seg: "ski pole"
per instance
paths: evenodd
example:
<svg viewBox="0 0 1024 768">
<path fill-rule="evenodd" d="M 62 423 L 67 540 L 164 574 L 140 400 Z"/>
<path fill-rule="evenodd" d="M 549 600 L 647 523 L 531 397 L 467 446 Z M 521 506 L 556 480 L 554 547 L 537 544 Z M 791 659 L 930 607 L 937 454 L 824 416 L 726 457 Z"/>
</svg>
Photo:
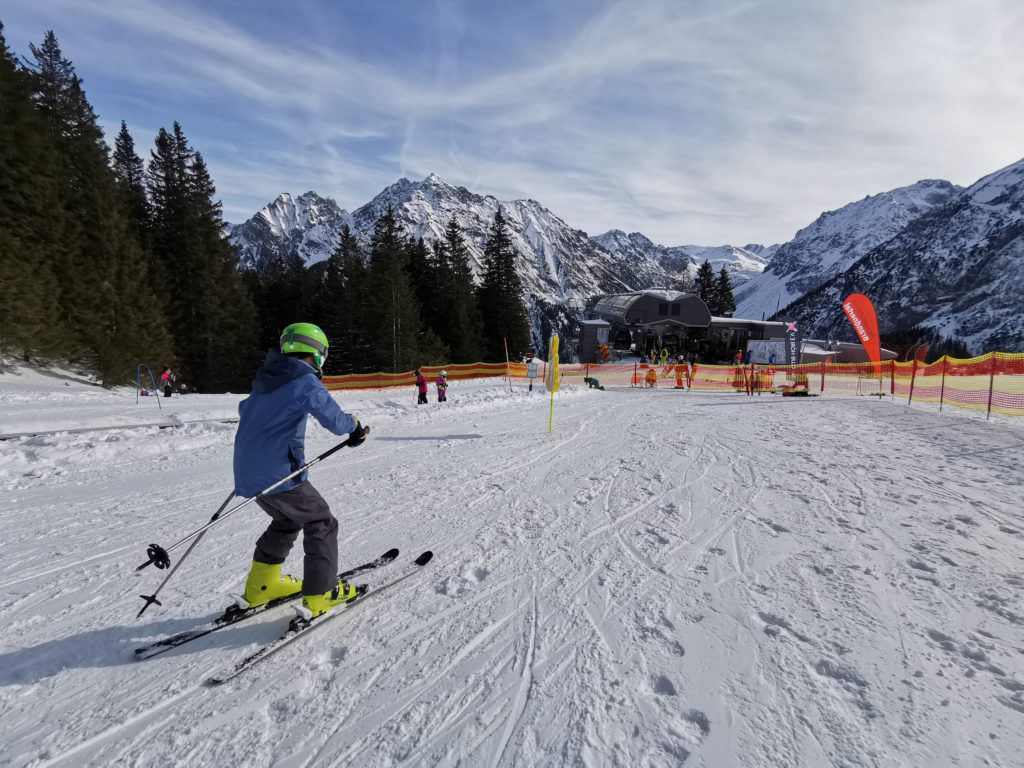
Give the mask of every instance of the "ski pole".
<svg viewBox="0 0 1024 768">
<path fill-rule="evenodd" d="M 140 618 L 145 611 L 152 604 L 163 605 L 156 597 L 176 571 L 203 538 L 207 531 L 202 532 L 193 541 L 185 553 L 163 579 L 152 595 L 139 595 L 145 602 L 136 617 Z M 216 521 L 221 513 L 225 508 L 234 496 L 234 492 L 232 491 L 211 518 L 211 522 Z"/>
<path fill-rule="evenodd" d="M 222 514 L 218 511 L 211 520 L 204 525 L 183 537 L 170 546 L 166 548 L 154 543 L 149 545 L 146 552 L 148 559 L 134 570 L 140 571 L 152 564 L 161 570 L 170 567 L 170 560 L 169 553 L 189 541 L 202 534 L 210 528 L 246 506 L 270 493 L 289 480 L 299 475 L 316 464 L 324 460 L 348 444 L 348 439 L 339 443 L 255 495 L 239 503 Z"/>
</svg>

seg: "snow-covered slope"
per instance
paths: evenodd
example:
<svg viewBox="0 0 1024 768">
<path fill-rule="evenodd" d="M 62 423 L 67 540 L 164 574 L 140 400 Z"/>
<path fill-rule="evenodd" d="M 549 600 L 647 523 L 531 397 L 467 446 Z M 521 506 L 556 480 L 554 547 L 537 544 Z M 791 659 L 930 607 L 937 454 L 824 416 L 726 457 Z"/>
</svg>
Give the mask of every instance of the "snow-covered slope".
<svg viewBox="0 0 1024 768">
<path fill-rule="evenodd" d="M 707 259 L 717 274 L 724 266 L 729 274 L 734 288 L 741 286 L 762 273 L 769 262 L 769 258 L 745 247 L 739 247 L 730 245 L 716 246 L 705 246 L 685 245 L 677 247 L 689 256 L 697 267 Z"/>
<path fill-rule="evenodd" d="M 761 244 L 745 244 L 742 248 L 762 258 L 768 263 L 780 246 L 780 244 L 765 245 Z"/>
<path fill-rule="evenodd" d="M 810 225 L 800 230 L 793 239 L 775 249 L 770 262 L 762 274 L 752 279 L 735 291 L 738 317 L 761 318 L 762 314 L 768 316 L 844 271 L 874 247 L 890 239 L 916 218 L 946 203 L 962 189 L 943 180 L 923 180 L 915 184 L 865 198 L 834 211 L 825 212 Z"/>
<path fill-rule="evenodd" d="M 740 247 L 730 245 L 716 246 L 699 246 L 695 245 L 665 246 L 657 244 L 639 232 L 627 233 L 621 230 L 611 230 L 590 238 L 610 252 L 622 255 L 636 261 L 646 260 L 655 262 L 665 270 L 668 285 L 692 279 L 699 265 L 708 260 L 717 273 L 723 266 L 730 274 L 735 288 L 761 273 L 764 269 L 777 246 L 751 245 Z"/>
<path fill-rule="evenodd" d="M 563 389 L 556 398 L 554 434 L 549 434 L 547 397 L 499 382 L 453 382 L 446 407 L 414 405 L 405 392 L 345 392 L 337 400 L 374 428 L 364 447 L 340 452 L 311 471 L 311 480 L 339 517 L 342 568 L 397 546 L 408 554 L 432 547 L 436 559 L 422 575 L 347 611 L 231 684 L 209 689 L 202 681 L 282 631 L 292 613 L 284 607 L 144 662 L 133 660 L 134 647 L 213 618 L 243 586 L 254 542 L 270 519 L 253 505 L 211 530 L 140 621 L 134 615 L 167 571 L 134 571 L 150 541 L 167 544 L 206 521 L 231 487 L 233 425 L 216 423 L 0 441 L 0 704 L 4 766 L 128 766 L 363 768 L 629 766 L 703 768 L 1019 766 L 1024 749 L 1024 576 L 1020 498 L 1022 427 L 854 397 L 823 397 L 791 403 L 730 393 Z M 27 429 L 26 409 L 63 414 L 70 423 L 126 421 L 157 408 L 124 391 L 82 393 L 81 404 L 63 391 L 19 389 L 8 401 L 0 373 L 0 424 Z M 171 398 L 183 421 L 189 411 L 236 413 L 237 395 Z M 337 440 L 311 420 L 310 456 Z M 301 543 L 285 562 L 287 572 L 302 572 Z"/>
<path fill-rule="evenodd" d="M 943 205 L 915 219 L 893 238 L 874 248 L 850 268 L 786 309 L 786 316 L 802 320 L 816 335 L 853 338 L 839 304 L 851 292 L 862 292 L 872 298 L 878 311 L 880 331 L 919 323 L 964 340 L 975 353 L 991 350 L 1024 351 L 1024 159 L 977 181 Z"/>
<path fill-rule="evenodd" d="M 310 191 L 296 197 L 284 192 L 247 221 L 230 228 L 230 239 L 239 251 L 240 267 L 261 269 L 280 257 L 286 259 L 296 255 L 308 264 L 327 259 L 336 247 L 341 227 L 350 220 L 350 215 L 333 200 Z"/>
<path fill-rule="evenodd" d="M 621 230 L 613 229 L 589 239 L 602 248 L 631 262 L 657 264 L 664 272 L 664 281 L 659 285 L 669 285 L 679 280 L 688 280 L 694 268 L 692 258 L 679 248 L 672 248 L 657 244 L 639 232 L 627 233 Z"/>
</svg>

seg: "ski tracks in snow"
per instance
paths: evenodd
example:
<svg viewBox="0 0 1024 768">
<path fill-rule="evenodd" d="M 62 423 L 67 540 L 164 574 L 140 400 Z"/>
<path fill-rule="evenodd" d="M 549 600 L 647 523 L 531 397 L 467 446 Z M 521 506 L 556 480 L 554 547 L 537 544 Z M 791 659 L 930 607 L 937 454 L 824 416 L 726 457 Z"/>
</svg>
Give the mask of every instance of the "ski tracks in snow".
<svg viewBox="0 0 1024 768">
<path fill-rule="evenodd" d="M 521 664 L 520 680 L 506 725 L 501 738 L 500 747 L 497 751 L 497 759 L 492 763 L 493 768 L 498 768 L 506 754 L 515 732 L 525 712 L 533 682 L 533 667 L 537 641 L 537 628 L 538 616 L 536 584 L 533 584 L 531 591 L 531 610 L 528 617 L 528 636 Z"/>
<path fill-rule="evenodd" d="M 438 557 L 424 575 L 281 655 L 278 661 L 219 690 L 197 690 L 188 682 L 277 631 L 284 614 L 139 665 L 119 657 L 133 638 L 186 619 L 220 590 L 237 588 L 261 521 L 253 517 L 202 545 L 203 566 L 178 582 L 162 621 L 134 629 L 116 626 L 130 613 L 141 585 L 125 552 L 188 526 L 223 491 L 220 434 L 189 458 L 189 484 L 155 460 L 116 465 L 73 494 L 66 482 L 19 491 L 33 509 L 0 509 L 27 541 L 66 535 L 62 554 L 47 561 L 45 545 L 26 545 L 9 553 L 21 566 L 0 571 L 11 592 L 0 604 L 11 629 L 0 654 L 20 671 L 0 686 L 0 712 L 9 728 L 13 764 L 139 764 L 350 766 L 638 766 L 799 765 L 980 764 L 1009 766 L 1020 751 L 1024 700 L 1024 602 L 1019 437 L 1011 428 L 968 424 L 956 441 L 937 439 L 957 417 L 903 412 L 888 403 L 823 398 L 797 404 L 753 401 L 741 395 L 611 391 L 559 398 L 554 435 L 547 434 L 546 400 L 523 398 L 506 407 L 416 411 L 403 426 L 406 442 L 379 442 L 316 470 L 313 480 L 331 500 L 341 525 L 343 558 L 398 546 L 407 551 L 431 547 Z M 48 596 L 34 582 L 82 570 Z M 66 503 L 79 505 L 48 518 L 42 510 Z M 158 509 L 159 523 L 133 510 Z"/>
</svg>

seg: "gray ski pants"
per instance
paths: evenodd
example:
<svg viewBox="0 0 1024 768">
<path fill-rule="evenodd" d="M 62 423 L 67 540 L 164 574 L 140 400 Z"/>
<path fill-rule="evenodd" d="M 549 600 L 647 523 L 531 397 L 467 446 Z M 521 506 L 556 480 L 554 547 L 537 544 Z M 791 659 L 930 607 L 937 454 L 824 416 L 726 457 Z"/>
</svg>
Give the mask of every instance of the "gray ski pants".
<svg viewBox="0 0 1024 768">
<path fill-rule="evenodd" d="M 293 489 L 258 499 L 257 503 L 273 520 L 257 542 L 253 559 L 258 562 L 269 564 L 283 564 L 301 530 L 303 534 L 304 559 L 303 594 L 309 595 L 326 593 L 337 585 L 338 560 L 337 534 L 338 525 L 327 503 L 309 482 L 305 481 Z"/>
</svg>

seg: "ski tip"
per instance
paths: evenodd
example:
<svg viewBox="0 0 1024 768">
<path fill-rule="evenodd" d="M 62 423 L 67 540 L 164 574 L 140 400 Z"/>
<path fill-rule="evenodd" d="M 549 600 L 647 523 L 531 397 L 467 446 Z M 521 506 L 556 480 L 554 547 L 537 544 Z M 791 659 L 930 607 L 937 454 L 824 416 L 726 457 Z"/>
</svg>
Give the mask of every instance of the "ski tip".
<svg viewBox="0 0 1024 768">
<path fill-rule="evenodd" d="M 414 561 L 416 565 L 421 566 L 425 565 L 430 562 L 433 556 L 433 552 L 428 550 L 418 556 Z"/>
<path fill-rule="evenodd" d="M 401 551 L 397 548 L 392 548 L 383 554 L 380 559 L 389 561 L 396 559 L 399 555 Z"/>
<path fill-rule="evenodd" d="M 212 688 L 217 687 L 223 684 L 227 680 L 217 677 L 209 677 L 205 682 L 206 687 Z"/>
</svg>

